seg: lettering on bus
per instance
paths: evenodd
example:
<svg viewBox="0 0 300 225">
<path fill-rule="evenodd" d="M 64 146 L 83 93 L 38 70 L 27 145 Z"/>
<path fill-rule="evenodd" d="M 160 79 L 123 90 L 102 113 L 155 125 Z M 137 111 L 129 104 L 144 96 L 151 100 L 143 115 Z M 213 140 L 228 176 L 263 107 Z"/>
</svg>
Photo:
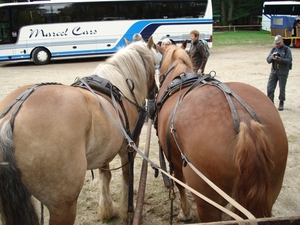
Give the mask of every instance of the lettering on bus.
<svg viewBox="0 0 300 225">
<path fill-rule="evenodd" d="M 38 37 L 38 36 L 45 37 L 58 37 L 69 36 L 69 28 L 67 28 L 63 31 L 58 31 L 48 32 L 43 29 L 30 29 L 30 31 L 29 38 Z M 97 30 L 85 30 L 80 27 L 81 26 L 77 26 L 72 29 L 71 35 L 76 36 L 90 35 L 94 35 L 97 34 Z"/>
<path fill-rule="evenodd" d="M 72 31 L 72 34 L 76 36 L 85 35 L 93 35 L 97 33 L 97 30 L 84 30 L 79 26 L 75 27 Z"/>
</svg>

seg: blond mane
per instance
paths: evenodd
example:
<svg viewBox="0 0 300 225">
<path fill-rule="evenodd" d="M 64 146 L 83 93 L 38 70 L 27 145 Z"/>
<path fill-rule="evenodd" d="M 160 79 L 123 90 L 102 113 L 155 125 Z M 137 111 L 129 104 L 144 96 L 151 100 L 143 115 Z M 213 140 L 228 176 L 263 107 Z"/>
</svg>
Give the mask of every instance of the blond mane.
<svg viewBox="0 0 300 225">
<path fill-rule="evenodd" d="M 145 99 L 147 95 L 148 89 L 147 85 L 154 77 L 155 73 L 155 69 L 154 65 L 159 63 L 159 59 L 154 49 L 149 49 L 145 43 L 141 42 L 134 42 L 127 46 L 118 50 L 115 54 L 102 63 L 100 63 L 94 71 L 94 74 L 107 79 L 121 90 L 122 93 L 129 99 L 134 100 L 126 82 L 126 79 L 129 78 L 133 81 L 134 87 L 134 93 L 136 97 L 139 104 L 141 104 Z"/>
<path fill-rule="evenodd" d="M 187 67 L 193 70 L 193 66 L 191 61 L 188 55 L 183 48 L 173 45 L 172 45 L 168 47 L 163 56 L 163 58 L 160 69 L 161 74 L 165 74 L 172 66 L 176 67 L 173 69 L 173 74 L 178 75 L 181 73 L 186 72 L 186 69 Z"/>
</svg>

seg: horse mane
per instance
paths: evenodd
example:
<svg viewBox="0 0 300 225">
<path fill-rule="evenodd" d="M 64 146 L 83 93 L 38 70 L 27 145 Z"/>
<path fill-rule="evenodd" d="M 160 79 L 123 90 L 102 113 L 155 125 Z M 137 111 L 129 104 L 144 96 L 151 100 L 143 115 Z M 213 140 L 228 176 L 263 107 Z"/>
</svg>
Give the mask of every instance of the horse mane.
<svg viewBox="0 0 300 225">
<path fill-rule="evenodd" d="M 187 67 L 191 70 L 193 71 L 193 67 L 192 62 L 189 56 L 184 49 L 175 45 L 172 45 L 168 47 L 164 53 L 163 58 L 161 65 L 160 72 L 161 70 L 161 74 L 164 74 L 169 70 L 170 66 L 174 66 L 173 73 L 176 76 L 184 72 L 186 72 Z"/>
<path fill-rule="evenodd" d="M 147 87 L 149 76 L 154 76 L 155 72 L 154 64 L 159 64 L 159 59 L 154 49 L 149 49 L 146 43 L 139 41 L 140 42 L 135 42 L 125 47 L 120 49 L 103 63 L 100 63 L 95 70 L 93 74 L 95 74 L 108 80 L 120 89 L 123 94 L 129 99 L 134 100 L 126 82 L 126 79 L 129 78 L 133 81 L 134 85 L 134 93 L 140 105 L 146 97 L 148 92 L 148 87 Z"/>
</svg>

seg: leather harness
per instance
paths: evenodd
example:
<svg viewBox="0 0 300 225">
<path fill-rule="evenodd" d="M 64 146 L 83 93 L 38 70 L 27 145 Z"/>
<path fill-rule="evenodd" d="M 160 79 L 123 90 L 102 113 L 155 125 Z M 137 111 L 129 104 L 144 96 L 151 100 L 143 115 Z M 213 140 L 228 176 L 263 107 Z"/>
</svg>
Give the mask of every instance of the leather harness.
<svg viewBox="0 0 300 225">
<path fill-rule="evenodd" d="M 141 110 L 141 106 L 137 106 L 139 110 L 140 114 L 139 113 L 139 118 L 132 136 L 130 133 L 129 126 L 128 118 L 122 99 L 122 94 L 120 90 L 114 85 L 109 81 L 96 75 L 86 77 L 82 78 L 77 78 L 77 81 L 70 86 L 83 88 L 92 91 L 88 88 L 90 88 L 103 97 L 113 105 L 111 98 L 116 99 L 120 106 L 123 112 L 125 119 L 119 114 L 120 118 L 125 129 L 128 135 L 130 135 L 135 143 L 139 135 L 143 125 L 146 114 L 146 110 Z M 7 106 L 0 116 L 0 119 L 6 116 L 9 111 L 16 105 L 13 111 L 10 119 L 10 123 L 13 130 L 14 126 L 14 121 L 16 116 L 25 100 L 36 90 L 40 87 L 48 85 L 62 85 L 61 83 L 51 82 L 41 83 L 29 88 L 21 94 Z"/>
<path fill-rule="evenodd" d="M 135 96 L 133 92 L 134 86 L 132 80 L 128 79 L 126 81 L 129 88 L 133 96 L 134 102 L 133 102 L 121 93 L 119 89 L 109 81 L 96 75 L 92 75 L 81 79 L 77 77 L 77 81 L 70 86 L 83 88 L 88 90 L 96 97 L 99 102 L 103 107 L 112 121 L 116 127 L 121 133 L 127 141 L 128 145 L 128 161 L 130 169 L 129 176 L 128 209 L 128 213 L 129 215 L 133 213 L 133 197 L 134 193 L 133 188 L 133 172 L 134 150 L 138 152 L 140 151 L 134 146 L 139 136 L 143 126 L 145 118 L 147 114 L 146 110 L 137 103 Z M 25 100 L 37 89 L 42 86 L 49 85 L 62 85 L 59 83 L 40 83 L 26 90 L 7 106 L 7 108 L 1 113 L 0 119 L 4 117 L 12 108 L 16 104 L 17 104 L 14 110 L 10 119 L 10 122 L 13 130 L 15 118 Z M 122 97 L 126 98 L 130 103 L 136 106 L 139 113 L 139 117 L 132 134 L 130 134 L 129 123 L 127 114 L 125 108 L 123 104 Z M 116 109 L 119 117 L 122 123 L 122 126 L 119 126 L 106 109 L 97 95 L 100 95 L 110 102 Z M 125 120 L 117 109 L 116 100 L 122 109 Z M 43 213 L 43 206 L 41 203 L 41 209 Z M 124 119 L 125 121 L 125 127 L 124 124 Z M 43 215 L 42 220 L 43 222 Z M 92 174 L 93 177 L 93 171 Z"/>
<path fill-rule="evenodd" d="M 157 129 L 158 118 L 158 114 L 169 97 L 179 91 L 186 87 L 189 87 L 184 93 L 178 100 L 173 110 L 168 119 L 168 122 L 166 126 L 166 131 L 168 131 L 171 127 L 171 132 L 173 135 L 173 137 L 178 146 L 180 151 L 182 152 L 176 138 L 176 132 L 170 124 L 172 119 L 175 115 L 177 109 L 180 103 L 186 95 L 197 87 L 202 87 L 206 85 L 211 85 L 216 87 L 220 89 L 224 94 L 230 108 L 233 121 L 236 133 L 239 133 L 240 120 L 236 109 L 233 103 L 232 98 L 234 98 L 244 107 L 254 120 L 260 122 L 256 114 L 252 108 L 247 104 L 234 92 L 226 85 L 213 77 L 211 74 L 200 75 L 193 73 L 182 73 L 175 77 L 172 81 L 167 87 L 161 98 L 157 100 L 156 107 L 156 114 L 155 118 L 154 123 L 155 128 Z M 173 166 L 171 160 L 170 137 L 169 132 L 166 132 L 166 142 L 167 147 L 166 152 L 167 152 L 166 157 L 169 162 L 169 171 L 172 176 L 173 170 Z M 166 165 L 165 160 L 163 156 L 163 151 L 161 146 L 159 142 L 160 153 L 159 155 L 161 168 L 166 171 Z M 166 175 L 162 174 L 164 182 L 166 187 L 169 188 L 173 187 L 173 183 Z M 164 77 L 165 78 L 168 74 L 173 68 L 171 67 Z M 164 81 L 163 78 L 161 85 Z M 187 164 L 184 162 L 184 166 Z"/>
</svg>

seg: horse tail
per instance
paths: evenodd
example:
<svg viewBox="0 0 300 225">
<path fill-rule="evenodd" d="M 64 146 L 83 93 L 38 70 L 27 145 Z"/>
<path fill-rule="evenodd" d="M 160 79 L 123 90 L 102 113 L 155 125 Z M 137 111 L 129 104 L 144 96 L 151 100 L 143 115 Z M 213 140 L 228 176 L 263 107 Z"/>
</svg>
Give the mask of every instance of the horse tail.
<svg viewBox="0 0 300 225">
<path fill-rule="evenodd" d="M 266 135 L 262 124 L 252 120 L 249 127 L 245 122 L 240 122 L 240 131 L 237 139 L 235 163 L 238 169 L 239 175 L 238 179 L 235 184 L 233 195 L 234 199 L 251 212 L 256 218 L 270 217 L 272 208 L 272 197 L 270 192 L 271 182 L 271 172 L 274 167 L 274 165 L 271 159 L 272 151 L 272 146 Z M 237 212 L 238 214 L 242 214 Z"/>
<path fill-rule="evenodd" d="M 5 122 L 1 125 L 0 132 L 0 162 L 8 163 L 8 165 L 4 164 L 0 165 L 0 213 L 1 221 L 3 225 L 38 225 L 39 221 L 33 204 L 31 200 L 31 196 L 30 194 L 21 180 L 21 171 L 16 167 L 15 162 L 14 150 L 14 145 L 12 137 L 12 128 L 10 122 Z"/>
</svg>

